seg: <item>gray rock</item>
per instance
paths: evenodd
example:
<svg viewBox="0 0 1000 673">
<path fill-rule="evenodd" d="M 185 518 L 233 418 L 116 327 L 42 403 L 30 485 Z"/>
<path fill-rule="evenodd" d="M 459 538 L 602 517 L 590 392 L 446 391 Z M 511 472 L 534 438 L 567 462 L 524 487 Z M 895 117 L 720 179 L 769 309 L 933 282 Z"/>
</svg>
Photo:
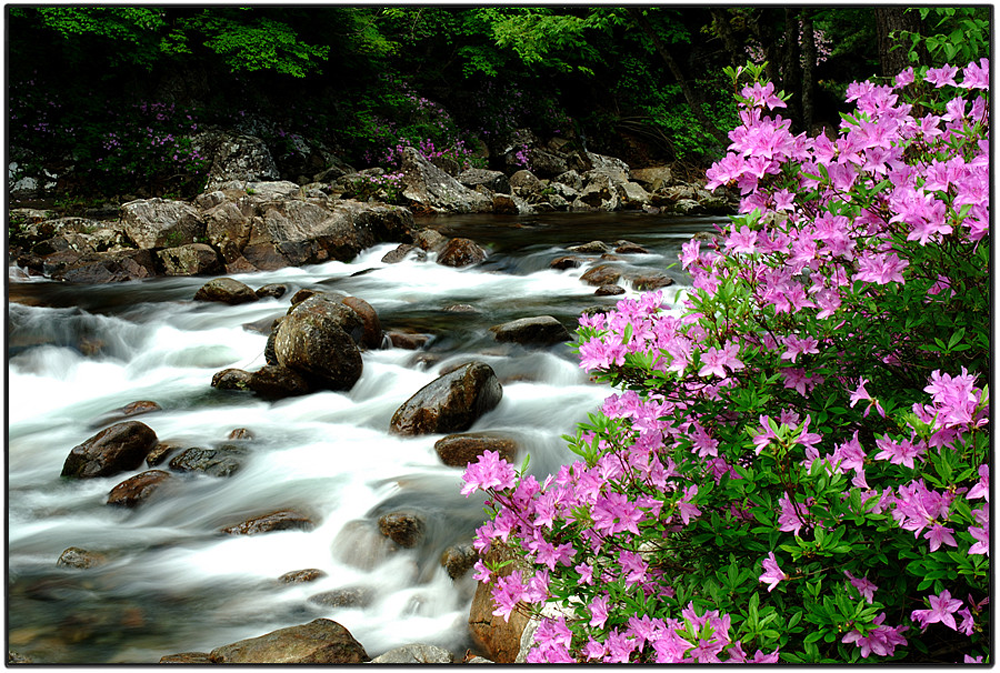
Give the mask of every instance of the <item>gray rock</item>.
<svg viewBox="0 0 1000 673">
<path fill-rule="evenodd" d="M 187 449 L 170 461 L 169 466 L 173 470 L 183 472 L 201 472 L 214 477 L 230 477 L 240 470 L 246 452 L 232 447 L 223 447 L 216 449 L 206 449 L 198 447 L 193 447 Z"/>
<path fill-rule="evenodd" d="M 155 252 L 167 276 L 186 276 L 215 274 L 222 270 L 222 263 L 216 251 L 208 245 L 201 243 L 194 243 L 162 250 Z"/>
<path fill-rule="evenodd" d="M 173 247 L 193 243 L 206 233 L 206 226 L 198 210 L 187 202 L 157 198 L 142 200 L 135 200 L 122 205 L 122 222 L 125 232 L 138 248 L 143 249 Z"/>
<path fill-rule="evenodd" d="M 212 162 L 209 169 L 207 182 L 208 188 L 213 189 L 232 181 L 262 181 L 275 180 L 279 177 L 276 165 L 265 143 L 260 139 L 252 136 L 231 134 L 219 131 L 208 131 L 192 138 L 192 145 L 203 156 L 209 157 Z"/>
<path fill-rule="evenodd" d="M 446 650 L 436 646 L 425 644 L 408 644 L 390 650 L 371 660 L 371 664 L 454 664 L 454 654 Z"/>
<path fill-rule="evenodd" d="M 71 251 L 50 255 L 43 259 L 43 272 L 55 279 L 68 282 L 92 284 L 129 281 L 153 277 L 158 274 L 154 256 L 150 250 L 125 250 L 93 253 L 78 253 Z"/>
<path fill-rule="evenodd" d="M 478 186 L 483 186 L 491 192 L 506 194 L 510 193 L 510 184 L 507 177 L 503 172 L 483 169 L 471 168 L 460 173 L 457 177 L 458 181 L 469 188 L 474 189 Z"/>
<path fill-rule="evenodd" d="M 455 212 L 459 213 L 486 212 L 491 208 L 491 200 L 479 193 L 467 187 L 427 160 L 415 148 L 406 148 L 403 152 L 401 167 L 404 177 L 403 197 L 409 200 L 414 206 L 434 212 Z"/>
</svg>

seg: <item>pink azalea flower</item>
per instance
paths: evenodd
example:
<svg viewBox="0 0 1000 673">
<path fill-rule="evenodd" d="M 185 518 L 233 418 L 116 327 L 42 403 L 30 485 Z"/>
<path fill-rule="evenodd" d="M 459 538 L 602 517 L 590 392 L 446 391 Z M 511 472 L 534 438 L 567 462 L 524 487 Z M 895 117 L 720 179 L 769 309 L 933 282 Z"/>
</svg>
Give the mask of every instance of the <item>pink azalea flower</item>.
<svg viewBox="0 0 1000 673">
<path fill-rule="evenodd" d="M 462 478 L 467 483 L 462 488 L 460 492 L 467 497 L 479 489 L 486 490 L 491 488 L 500 490 L 513 487 L 516 475 L 511 465 L 501 458 L 499 452 L 486 450 L 479 457 L 476 463 L 469 463 Z"/>
<path fill-rule="evenodd" d="M 941 622 L 953 630 L 959 630 L 953 615 L 962 605 L 962 601 L 952 598 L 949 590 L 943 590 L 938 596 L 929 596 L 930 609 L 913 610 L 910 617 L 924 628 L 931 624 Z"/>
<path fill-rule="evenodd" d="M 722 378 L 727 378 L 726 367 L 733 372 L 744 368 L 744 364 L 737 357 L 739 350 L 739 345 L 730 343 L 721 349 L 712 347 L 703 352 L 701 358 L 702 366 L 697 374 L 703 377 L 714 374 Z"/>
<path fill-rule="evenodd" d="M 765 572 L 759 576 L 759 582 L 768 583 L 768 592 L 771 592 L 781 581 L 789 579 L 787 575 L 783 573 L 778 565 L 774 553 L 769 551 L 768 558 L 763 561 L 763 568 Z"/>
</svg>

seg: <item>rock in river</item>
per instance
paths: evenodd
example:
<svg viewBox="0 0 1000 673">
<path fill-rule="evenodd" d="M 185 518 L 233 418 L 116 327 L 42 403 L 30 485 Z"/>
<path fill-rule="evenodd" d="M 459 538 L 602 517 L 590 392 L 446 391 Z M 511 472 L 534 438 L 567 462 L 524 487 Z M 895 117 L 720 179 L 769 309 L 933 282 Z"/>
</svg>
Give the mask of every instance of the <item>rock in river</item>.
<svg viewBox="0 0 1000 673">
<path fill-rule="evenodd" d="M 137 469 L 149 453 L 158 443 L 155 432 L 145 424 L 135 421 L 128 421 L 116 424 L 98 433 L 72 449 L 64 464 L 61 476 L 77 478 L 88 478 L 108 476 L 124 471 Z"/>
<path fill-rule="evenodd" d="M 334 621 L 320 618 L 306 624 L 280 629 L 256 638 L 252 638 L 216 648 L 209 653 L 211 663 L 248 664 L 356 664 L 370 661 L 369 657 L 361 644 L 357 642 L 346 628 Z"/>
<path fill-rule="evenodd" d="M 146 501 L 163 483 L 171 478 L 170 473 L 160 470 L 150 470 L 134 476 L 117 485 L 109 494 L 107 504 L 133 508 Z"/>
<path fill-rule="evenodd" d="M 360 377 L 363 369 L 362 358 L 357 344 L 364 339 L 365 324 L 354 309 L 323 295 L 317 295 L 297 304 L 281 322 L 276 332 L 274 340 L 274 351 L 278 364 L 301 373 L 314 386 L 336 390 L 349 390 Z"/>
<path fill-rule="evenodd" d="M 566 342 L 570 339 L 570 335 L 566 328 L 555 318 L 551 316 L 540 316 L 538 317 L 524 318 L 491 327 L 490 331 L 494 333 L 496 340 L 502 342 L 511 342 L 523 344 L 531 343 L 547 345 Z"/>
<path fill-rule="evenodd" d="M 481 362 L 472 362 L 448 374 L 442 376 L 425 386 L 398 408 L 391 420 L 390 431 L 396 434 L 407 435 L 459 432 L 469 429 L 478 418 L 498 405 L 502 397 L 502 389 L 494 371 L 489 365 Z"/>
<path fill-rule="evenodd" d="M 228 278 L 217 278 L 208 282 L 197 291 L 194 297 L 195 301 L 221 302 L 226 304 L 233 305 L 258 301 L 259 298 L 252 288 L 234 279 Z"/>
</svg>

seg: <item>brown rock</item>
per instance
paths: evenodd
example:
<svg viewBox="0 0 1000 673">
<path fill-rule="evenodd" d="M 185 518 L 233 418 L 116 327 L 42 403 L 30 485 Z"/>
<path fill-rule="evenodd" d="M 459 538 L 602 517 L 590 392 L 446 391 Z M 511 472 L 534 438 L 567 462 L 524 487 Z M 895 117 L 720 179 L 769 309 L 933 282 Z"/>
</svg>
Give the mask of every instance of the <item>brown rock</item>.
<svg viewBox="0 0 1000 673">
<path fill-rule="evenodd" d="M 203 301 L 218 302 L 233 305 L 258 301 L 258 296 L 249 286 L 230 278 L 215 278 L 208 282 L 197 291 L 194 297 L 194 301 Z"/>
<path fill-rule="evenodd" d="M 649 250 L 642 246 L 632 242 L 624 240 L 618 240 L 616 244 L 615 252 L 621 254 L 650 254 Z"/>
<path fill-rule="evenodd" d="M 469 624 L 473 639 L 489 659 L 499 664 L 509 664 L 514 663 L 520 650 L 521 635 L 528 621 L 526 613 L 516 608 L 509 616 L 509 621 L 505 621 L 504 617 L 492 614 L 496 608 L 491 593 L 496 578 L 506 576 L 515 570 L 526 570 L 523 558 L 508 548 L 495 544 L 487 554 L 486 562 L 513 560 L 493 575 L 488 583 L 478 583 L 470 611 Z"/>
<path fill-rule="evenodd" d="M 156 433 L 142 422 L 129 421 L 116 424 L 102 431 L 72 449 L 64 464 L 61 476 L 76 478 L 92 478 L 112 475 L 123 471 L 137 469 L 157 443 Z"/>
<path fill-rule="evenodd" d="M 203 243 L 193 243 L 157 251 L 156 254 L 165 275 L 176 276 L 210 275 L 222 271 L 222 262 L 214 249 Z"/>
<path fill-rule="evenodd" d="M 214 649 L 209 655 L 211 663 L 250 664 L 356 664 L 366 662 L 370 659 L 364 649 L 342 625 L 327 619 L 317 619 L 307 624 L 280 629 L 256 638 L 243 640 Z"/>
<path fill-rule="evenodd" d="M 445 568 L 449 575 L 453 580 L 458 579 L 466 574 L 474 565 L 478 561 L 480 557 L 470 542 L 450 546 L 443 552 L 440 561 L 441 565 Z"/>
<path fill-rule="evenodd" d="M 211 383 L 212 387 L 222 390 L 249 390 L 249 382 L 252 374 L 243 370 L 233 368 L 229 368 L 216 373 L 213 378 Z"/>
<path fill-rule="evenodd" d="M 232 535 L 253 535 L 285 530 L 311 530 L 315 528 L 315 522 L 305 515 L 289 510 L 281 510 L 261 516 L 252 518 L 237 525 L 222 529 L 221 532 Z"/>
<path fill-rule="evenodd" d="M 591 285 L 596 286 L 609 285 L 616 284 L 622 274 L 621 270 L 617 267 L 606 264 L 601 264 L 590 269 L 581 276 L 581 280 Z"/>
<path fill-rule="evenodd" d="M 152 199 L 132 201 L 121 205 L 122 221 L 125 231 L 138 248 L 145 249 L 170 247 L 192 243 L 198 237 L 205 234 L 205 225 L 198 210 L 190 204 L 181 201 L 152 198 Z"/>
<path fill-rule="evenodd" d="M 363 325 L 362 337 L 359 345 L 368 349 L 377 349 L 381 347 L 383 339 L 382 327 L 377 313 L 373 307 L 366 301 L 357 297 L 348 296 L 341 299 L 341 303 L 355 311 L 361 320 Z"/>
<path fill-rule="evenodd" d="M 96 284 L 100 283 L 121 282 L 153 277 L 157 275 L 155 259 L 150 250 L 123 250 L 114 252 L 87 253 L 83 254 L 74 252 L 57 253 L 44 258 L 43 271 L 55 280 L 78 283 Z"/>
<path fill-rule="evenodd" d="M 391 555 L 400 550 L 398 546 L 379 532 L 375 523 L 367 520 L 354 520 L 347 523 L 337 535 L 331 546 L 334 558 L 339 561 L 352 567 L 368 571 L 378 566 Z"/>
<path fill-rule="evenodd" d="M 539 316 L 537 317 L 525 318 L 494 326 L 490 328 L 497 341 L 524 344 L 538 344 L 549 345 L 566 342 L 570 339 L 570 334 L 558 320 L 551 316 Z"/>
<path fill-rule="evenodd" d="M 625 293 L 625 289 L 620 286 L 615 284 L 616 285 L 603 285 L 597 288 L 594 294 L 597 296 L 610 296 L 619 295 Z"/>
<path fill-rule="evenodd" d="M 148 500 L 151 495 L 166 481 L 172 478 L 168 472 L 160 470 L 150 470 L 134 476 L 115 486 L 109 494 L 107 504 L 132 508 Z"/>
<path fill-rule="evenodd" d="M 246 428 L 236 428 L 229 433 L 228 438 L 230 440 L 251 440 L 255 438 L 252 432 Z"/>
<path fill-rule="evenodd" d="M 365 329 L 364 323 L 355 311 L 341 303 L 321 295 L 312 297 L 296 305 L 282 321 L 275 334 L 274 351 L 278 363 L 301 374 L 314 386 L 336 390 L 349 390 L 360 377 L 363 369 L 363 363 L 357 344 L 362 341 Z"/>
<path fill-rule="evenodd" d="M 442 252 L 448 244 L 450 239 L 434 229 L 423 229 L 413 233 L 414 244 L 423 250 L 429 252 Z"/>
<path fill-rule="evenodd" d="M 168 456 L 178 449 L 183 448 L 180 444 L 173 442 L 160 442 L 150 451 L 146 458 L 146 462 L 149 467 L 153 467 L 165 461 Z"/>
<path fill-rule="evenodd" d="M 453 267 L 462 267 L 482 262 L 486 259 L 486 252 L 472 240 L 465 238 L 452 238 L 439 256 L 437 263 L 443 265 Z"/>
<path fill-rule="evenodd" d="M 206 449 L 198 447 L 192 447 L 187 449 L 170 461 L 169 466 L 172 470 L 183 472 L 201 472 L 216 477 L 230 477 L 241 468 L 245 453 L 232 446 L 227 446 L 216 449 Z"/>
<path fill-rule="evenodd" d="M 486 450 L 498 452 L 501 458 L 510 462 L 514 461 L 518 450 L 518 443 L 510 438 L 499 434 L 487 432 L 469 433 L 452 434 L 442 438 L 435 443 L 434 447 L 440 458 L 445 465 L 464 468 L 468 463 L 476 461 Z"/>
<path fill-rule="evenodd" d="M 387 513 L 379 518 L 378 526 L 381 533 L 400 546 L 406 548 L 415 547 L 423 538 L 426 526 L 422 518 L 417 513 L 400 511 Z"/>
<path fill-rule="evenodd" d="M 96 426 L 105 425 L 109 423 L 138 415 L 162 410 L 162 407 L 154 401 L 140 400 L 113 410 L 103 415 L 96 420 L 94 424 Z"/>
<path fill-rule="evenodd" d="M 426 345 L 432 336 L 425 334 L 416 334 L 394 331 L 386 332 L 393 347 L 410 350 L 416 350 Z"/>
<path fill-rule="evenodd" d="M 564 256 L 553 260 L 550 264 L 550 268 L 561 270 L 572 268 L 579 268 L 582 264 L 582 260 L 576 257 L 568 256 Z"/>
<path fill-rule="evenodd" d="M 63 551 L 57 562 L 58 566 L 68 567 L 80 569 L 87 569 L 101 565 L 107 562 L 107 558 L 105 554 L 90 551 L 75 547 L 70 547 Z"/>
<path fill-rule="evenodd" d="M 425 261 L 427 257 L 425 252 L 415 245 L 403 243 L 393 250 L 385 254 L 381 260 L 384 263 L 391 264 L 398 263 L 411 256 L 418 261 Z"/>
<path fill-rule="evenodd" d="M 588 243 L 575 245 L 569 247 L 566 249 L 572 252 L 591 254 L 598 254 L 605 253 L 610 251 L 610 247 L 602 241 L 595 240 Z"/>
<path fill-rule="evenodd" d="M 312 386 L 303 376 L 291 369 L 280 365 L 267 365 L 252 373 L 246 383 L 247 387 L 265 400 L 277 400 L 295 396 L 305 395 L 312 392 Z"/>
<path fill-rule="evenodd" d="M 281 298 L 287 292 L 288 288 L 285 284 L 268 284 L 256 289 L 255 294 L 260 298 L 270 297 L 277 298 Z"/>
<path fill-rule="evenodd" d="M 673 279 L 661 273 L 650 273 L 652 274 L 638 275 L 631 277 L 634 288 L 640 291 L 649 291 L 664 287 L 670 286 L 674 283 Z"/>
<path fill-rule="evenodd" d="M 483 414 L 497 406 L 502 398 L 502 388 L 492 368 L 485 363 L 473 362 L 453 372 L 442 376 L 428 384 L 409 399 L 394 413 L 390 426 L 391 433 L 405 435 L 456 432 L 465 431 Z"/>
<path fill-rule="evenodd" d="M 297 583 L 305 583 L 314 581 L 327 576 L 327 573 L 319 569 L 302 569 L 304 570 L 293 571 L 285 574 L 278 578 L 279 582 L 284 584 Z"/>
</svg>

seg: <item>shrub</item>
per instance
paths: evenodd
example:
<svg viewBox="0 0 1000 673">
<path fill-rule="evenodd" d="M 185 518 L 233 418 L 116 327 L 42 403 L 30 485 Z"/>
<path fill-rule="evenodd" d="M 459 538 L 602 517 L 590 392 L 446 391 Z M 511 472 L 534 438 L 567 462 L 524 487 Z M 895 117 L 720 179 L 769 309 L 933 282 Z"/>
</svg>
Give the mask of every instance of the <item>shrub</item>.
<svg viewBox="0 0 1000 673">
<path fill-rule="evenodd" d="M 737 662 L 982 661 L 990 652 L 989 577 L 989 391 L 983 380 L 989 370 L 989 142 L 988 63 L 985 59 L 962 70 L 948 66 L 901 73 L 892 84 L 854 83 L 846 92 L 858 109 L 844 118 L 837 138 L 791 136 L 788 122 L 772 111 L 785 105 L 756 65 L 729 72 L 735 83 L 746 73 L 754 79 L 740 93 L 740 122 L 728 154 L 708 171 L 709 188 L 730 185 L 742 191 L 741 212 L 710 241 L 691 240 L 679 255 L 694 287 L 673 306 L 664 305 L 660 292 L 620 301 L 614 311 L 581 317 L 578 344 L 581 366 L 619 389 L 569 443 L 578 460 L 540 481 L 489 452 L 466 469 L 464 493 L 486 490 L 492 518 L 478 530 L 477 549 L 505 543 L 520 551 L 533 570 L 497 578 L 492 593 L 498 616 L 555 603 L 561 615 L 542 617 L 528 661 Z M 499 569 L 480 562 L 475 577 L 485 582 Z"/>
</svg>

